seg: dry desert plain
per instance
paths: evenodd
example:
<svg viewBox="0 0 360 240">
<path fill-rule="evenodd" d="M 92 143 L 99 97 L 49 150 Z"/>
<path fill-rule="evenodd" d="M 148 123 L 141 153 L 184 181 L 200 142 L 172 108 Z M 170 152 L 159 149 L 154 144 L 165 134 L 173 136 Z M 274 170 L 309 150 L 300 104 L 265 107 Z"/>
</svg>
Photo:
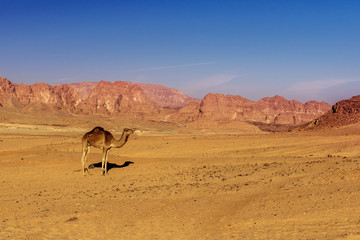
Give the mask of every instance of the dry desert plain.
<svg viewBox="0 0 360 240">
<path fill-rule="evenodd" d="M 111 149 L 109 156 L 109 172 L 105 177 L 100 174 L 101 150 L 91 149 L 88 160 L 92 167 L 86 177 L 81 174 L 81 136 L 92 128 L 17 124 L 0 124 L 0 161 L 1 165 L 0 184 L 0 239 L 360 239 L 360 125 L 355 125 L 326 131 L 234 134 L 216 133 L 181 133 L 174 131 L 145 131 L 140 135 L 133 135 L 122 149 Z M 113 131 L 117 139 L 121 134 L 121 128 Z"/>
</svg>

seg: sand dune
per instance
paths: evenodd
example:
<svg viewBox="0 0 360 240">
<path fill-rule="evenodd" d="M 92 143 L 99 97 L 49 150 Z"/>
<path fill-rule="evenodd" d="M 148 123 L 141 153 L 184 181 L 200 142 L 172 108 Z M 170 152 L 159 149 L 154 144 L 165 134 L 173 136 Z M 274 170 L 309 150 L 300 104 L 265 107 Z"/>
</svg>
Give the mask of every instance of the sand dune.
<svg viewBox="0 0 360 240">
<path fill-rule="evenodd" d="M 0 129 L 0 158 L 2 169 L 0 176 L 0 239 L 7 239 L 360 239 L 360 131 L 357 125 L 346 128 L 325 132 L 253 134 L 180 134 L 170 131 L 159 133 L 149 131 L 142 135 L 132 136 L 127 144 L 121 149 L 111 149 L 109 157 L 109 174 L 101 177 L 99 165 L 101 158 L 101 150 L 91 149 L 88 161 L 93 166 L 86 177 L 81 174 L 81 136 L 88 130 L 82 127 L 71 129 L 64 127 L 1 124 Z"/>
</svg>

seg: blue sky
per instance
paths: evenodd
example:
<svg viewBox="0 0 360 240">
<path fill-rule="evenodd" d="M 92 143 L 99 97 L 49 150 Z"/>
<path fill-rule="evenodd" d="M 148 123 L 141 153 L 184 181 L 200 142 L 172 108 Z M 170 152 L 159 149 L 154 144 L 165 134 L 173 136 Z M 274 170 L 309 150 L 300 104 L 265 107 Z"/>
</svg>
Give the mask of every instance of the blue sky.
<svg viewBox="0 0 360 240">
<path fill-rule="evenodd" d="M 13 82 L 31 84 L 37 82 L 52 84 L 86 81 L 114 81 L 118 80 L 160 84 L 181 90 L 190 96 L 201 98 L 208 92 L 238 95 L 254 100 L 278 94 L 289 99 L 296 99 L 303 102 L 311 100 L 327 101 L 332 104 L 339 100 L 360 94 L 360 1 L 345 0 L 281 1 L 250 0 L 222 1 L 209 0 L 199 1 L 136 1 L 48 0 L 44 1 L 30 0 L 0 0 L 0 27 L 1 31 L 0 46 L 0 74 Z"/>
</svg>

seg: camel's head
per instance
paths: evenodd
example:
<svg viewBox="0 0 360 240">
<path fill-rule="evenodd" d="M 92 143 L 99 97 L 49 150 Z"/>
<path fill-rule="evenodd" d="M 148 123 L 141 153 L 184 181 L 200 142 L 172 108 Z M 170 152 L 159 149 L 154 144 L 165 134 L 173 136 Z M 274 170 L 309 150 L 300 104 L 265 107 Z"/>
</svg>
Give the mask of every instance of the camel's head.
<svg viewBox="0 0 360 240">
<path fill-rule="evenodd" d="M 124 134 L 130 135 L 136 133 L 134 134 L 140 133 L 143 131 L 134 128 L 130 129 L 129 128 L 125 128 L 123 132 L 124 132 Z"/>
<path fill-rule="evenodd" d="M 125 128 L 123 131 L 124 134 L 130 135 L 134 133 L 135 131 L 135 129 L 133 129 Z"/>
</svg>

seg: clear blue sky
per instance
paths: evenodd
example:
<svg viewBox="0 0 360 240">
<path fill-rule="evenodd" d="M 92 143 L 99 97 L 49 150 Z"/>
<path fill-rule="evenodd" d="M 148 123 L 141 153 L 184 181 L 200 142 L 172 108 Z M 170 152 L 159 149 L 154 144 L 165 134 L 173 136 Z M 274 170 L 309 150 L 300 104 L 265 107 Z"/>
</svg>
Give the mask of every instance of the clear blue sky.
<svg viewBox="0 0 360 240">
<path fill-rule="evenodd" d="M 272 1 L 268 0 L 188 1 L 141 1 L 43 0 L 0 0 L 0 76 L 6 77 L 13 82 L 31 84 L 37 82 L 52 84 L 86 81 L 114 81 L 118 80 L 160 84 L 181 90 L 185 93 L 194 97 L 201 98 L 208 92 L 239 95 L 254 100 L 278 94 L 290 99 L 297 99 L 303 102 L 310 100 L 323 100 L 331 103 L 360 94 L 360 1 L 353 0 Z"/>
</svg>

